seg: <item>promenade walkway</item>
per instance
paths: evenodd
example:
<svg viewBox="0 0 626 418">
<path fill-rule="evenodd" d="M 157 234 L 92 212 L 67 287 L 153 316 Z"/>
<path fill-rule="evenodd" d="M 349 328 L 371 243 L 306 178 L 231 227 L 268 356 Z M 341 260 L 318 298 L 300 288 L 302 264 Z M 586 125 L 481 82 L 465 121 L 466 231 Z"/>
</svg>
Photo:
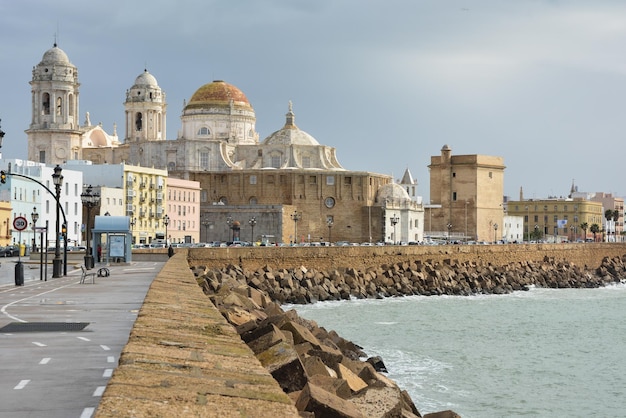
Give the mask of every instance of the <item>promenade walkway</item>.
<svg viewBox="0 0 626 418">
<path fill-rule="evenodd" d="M 38 273 L 25 266 L 25 286 L 15 286 L 13 280 L 14 264 L 4 261 L 0 273 L 0 418 L 48 417 L 52 418 L 125 417 L 165 417 L 184 416 L 211 417 L 298 416 L 289 399 L 201 291 L 187 266 L 185 254 L 181 252 L 166 262 L 134 262 L 130 265 L 110 267 L 111 277 L 96 278 L 96 283 L 80 284 L 80 269 L 70 269 L 68 276 L 40 282 Z"/>
</svg>

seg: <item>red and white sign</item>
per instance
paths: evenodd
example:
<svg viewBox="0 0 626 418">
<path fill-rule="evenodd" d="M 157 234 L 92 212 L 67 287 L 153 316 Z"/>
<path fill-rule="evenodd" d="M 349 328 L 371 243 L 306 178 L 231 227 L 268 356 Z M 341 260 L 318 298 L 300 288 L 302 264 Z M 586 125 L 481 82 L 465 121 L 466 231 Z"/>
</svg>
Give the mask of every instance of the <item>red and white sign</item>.
<svg viewBox="0 0 626 418">
<path fill-rule="evenodd" d="M 25 230 L 28 226 L 28 222 L 26 218 L 19 216 L 21 217 L 16 217 L 13 222 L 13 226 L 15 230 L 20 231 L 21 231 Z"/>
</svg>

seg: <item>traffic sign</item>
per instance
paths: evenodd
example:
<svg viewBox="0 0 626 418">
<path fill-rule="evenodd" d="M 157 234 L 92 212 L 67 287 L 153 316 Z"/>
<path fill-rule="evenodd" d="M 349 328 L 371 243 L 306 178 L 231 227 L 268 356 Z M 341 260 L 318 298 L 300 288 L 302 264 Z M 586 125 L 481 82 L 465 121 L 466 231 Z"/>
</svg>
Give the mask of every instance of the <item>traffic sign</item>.
<svg viewBox="0 0 626 418">
<path fill-rule="evenodd" d="M 28 225 L 28 222 L 26 218 L 21 216 L 19 216 L 14 219 L 13 224 L 14 229 L 18 231 L 22 231 L 26 229 Z"/>
</svg>

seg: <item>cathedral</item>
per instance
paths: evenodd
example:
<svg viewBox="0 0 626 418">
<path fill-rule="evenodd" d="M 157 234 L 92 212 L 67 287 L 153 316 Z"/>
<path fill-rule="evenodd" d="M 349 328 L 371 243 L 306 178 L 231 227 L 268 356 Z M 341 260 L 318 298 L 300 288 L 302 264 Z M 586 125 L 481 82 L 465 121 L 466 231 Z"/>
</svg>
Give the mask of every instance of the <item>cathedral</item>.
<svg viewBox="0 0 626 418">
<path fill-rule="evenodd" d="M 256 241 L 298 243 L 346 241 L 355 243 L 423 241 L 424 211 L 421 199 L 415 196 L 416 183 L 407 170 L 401 184 L 395 184 L 391 176 L 369 172 L 346 170 L 338 161 L 335 148 L 321 144 L 312 136 L 298 127 L 292 103 L 288 103 L 284 126 L 262 140 L 255 127 L 256 121 L 255 111 L 245 94 L 236 87 L 222 80 L 213 81 L 198 88 L 183 105 L 180 128 L 176 139 L 166 139 L 166 97 L 155 77 L 146 70 L 137 76 L 125 97 L 123 139 L 118 139 L 117 126 L 110 135 L 100 126 L 93 126 L 87 113 L 82 126 L 79 122 L 79 91 L 78 70 L 70 61 L 66 53 L 55 44 L 34 68 L 31 81 L 32 101 L 32 119 L 28 130 L 28 160 L 54 165 L 71 160 L 87 160 L 95 164 L 128 164 L 167 170 L 169 177 L 198 181 L 201 188 L 199 222 L 202 226 L 201 241 Z M 136 216 L 131 205 L 127 205 L 127 215 Z"/>
</svg>

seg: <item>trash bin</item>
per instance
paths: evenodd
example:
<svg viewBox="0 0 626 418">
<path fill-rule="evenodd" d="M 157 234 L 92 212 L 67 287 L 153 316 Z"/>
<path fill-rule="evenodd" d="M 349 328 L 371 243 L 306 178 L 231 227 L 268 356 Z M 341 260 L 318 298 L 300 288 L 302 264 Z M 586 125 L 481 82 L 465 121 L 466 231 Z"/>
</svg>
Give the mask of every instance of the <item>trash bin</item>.
<svg viewBox="0 0 626 418">
<path fill-rule="evenodd" d="M 18 286 L 23 286 L 24 284 L 24 268 L 23 263 L 19 262 L 17 262 L 15 266 L 15 285 Z"/>
<path fill-rule="evenodd" d="M 19 255 L 21 256 L 25 256 L 25 254 L 26 246 L 23 244 L 19 244 Z"/>
</svg>

